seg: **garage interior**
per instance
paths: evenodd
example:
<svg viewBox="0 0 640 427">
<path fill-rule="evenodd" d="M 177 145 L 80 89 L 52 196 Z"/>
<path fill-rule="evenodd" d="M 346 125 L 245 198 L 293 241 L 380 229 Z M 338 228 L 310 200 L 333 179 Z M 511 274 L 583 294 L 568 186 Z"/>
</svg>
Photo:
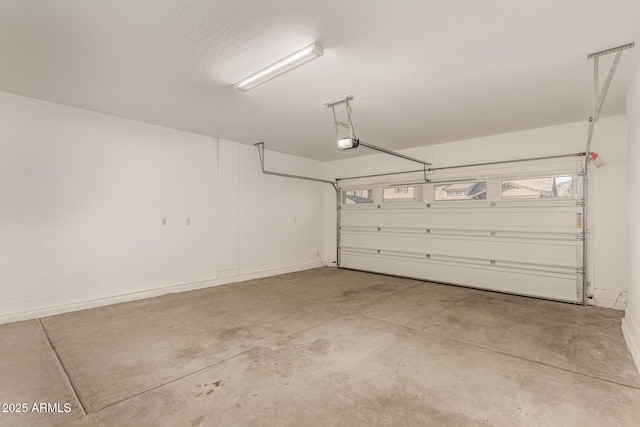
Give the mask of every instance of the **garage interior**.
<svg viewBox="0 0 640 427">
<path fill-rule="evenodd" d="M 0 426 L 27 425 L 638 425 L 640 413 L 640 229 L 634 219 L 640 217 L 640 87 L 640 4 L 634 1 L 501 2 L 437 1 L 375 2 L 249 1 L 9 1 L 0 4 L 0 148 L 0 377 Z"/>
</svg>

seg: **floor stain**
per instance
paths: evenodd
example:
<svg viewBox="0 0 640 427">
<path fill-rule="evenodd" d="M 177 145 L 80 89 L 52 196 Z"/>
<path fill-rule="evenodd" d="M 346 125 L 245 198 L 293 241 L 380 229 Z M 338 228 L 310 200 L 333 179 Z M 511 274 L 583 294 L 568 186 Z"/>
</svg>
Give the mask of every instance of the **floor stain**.
<svg viewBox="0 0 640 427">
<path fill-rule="evenodd" d="M 206 415 L 203 415 L 191 421 L 191 426 L 193 426 L 193 427 L 201 425 L 204 420 L 206 417 Z"/>
<path fill-rule="evenodd" d="M 311 347 L 312 352 L 316 354 L 325 354 L 331 345 L 331 341 L 323 338 L 322 339 L 318 339 L 314 341 Z"/>
<path fill-rule="evenodd" d="M 359 290 L 348 290 L 350 291 L 346 291 L 341 294 L 340 297 L 344 298 L 348 298 L 354 296 L 359 295 L 361 291 Z"/>
<path fill-rule="evenodd" d="M 235 327 L 233 328 L 224 330 L 218 334 L 218 338 L 222 339 L 223 340 L 233 339 L 242 329 L 241 327 Z"/>
</svg>

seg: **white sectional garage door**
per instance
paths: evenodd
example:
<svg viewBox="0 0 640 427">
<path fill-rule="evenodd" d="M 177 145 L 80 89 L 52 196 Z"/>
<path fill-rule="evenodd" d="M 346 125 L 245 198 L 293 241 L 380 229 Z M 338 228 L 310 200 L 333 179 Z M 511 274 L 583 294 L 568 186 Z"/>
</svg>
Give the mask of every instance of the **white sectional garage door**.
<svg viewBox="0 0 640 427">
<path fill-rule="evenodd" d="M 552 172 L 533 169 L 529 172 L 488 176 L 473 178 L 471 174 L 455 179 L 449 177 L 428 183 L 343 185 L 340 192 L 339 231 L 339 267 L 474 287 L 510 293 L 578 303 L 583 300 L 583 183 L 580 171 L 573 168 Z"/>
</svg>

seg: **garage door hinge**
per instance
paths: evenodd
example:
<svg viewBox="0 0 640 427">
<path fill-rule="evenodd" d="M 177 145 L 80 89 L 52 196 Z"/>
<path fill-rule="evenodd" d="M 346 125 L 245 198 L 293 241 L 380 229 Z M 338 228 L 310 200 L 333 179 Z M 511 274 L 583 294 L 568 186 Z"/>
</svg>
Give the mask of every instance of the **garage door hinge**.
<svg viewBox="0 0 640 427">
<path fill-rule="evenodd" d="M 490 260 L 490 264 L 493 265 L 497 264 L 496 263 L 496 260 Z"/>
</svg>

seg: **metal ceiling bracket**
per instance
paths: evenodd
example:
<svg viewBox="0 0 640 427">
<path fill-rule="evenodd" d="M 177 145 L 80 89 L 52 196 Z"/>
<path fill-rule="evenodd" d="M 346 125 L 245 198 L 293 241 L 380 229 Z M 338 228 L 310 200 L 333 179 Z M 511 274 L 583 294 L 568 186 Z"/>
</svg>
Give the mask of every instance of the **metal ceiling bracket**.
<svg viewBox="0 0 640 427">
<path fill-rule="evenodd" d="M 620 51 L 634 47 L 634 42 L 607 49 L 589 54 L 587 58 L 590 59 L 601 56 Z"/>
<path fill-rule="evenodd" d="M 431 165 L 431 163 L 426 161 L 402 154 L 371 144 L 365 143 L 357 138 L 351 118 L 352 109 L 349 103 L 349 101 L 353 100 L 353 96 L 348 96 L 343 99 L 335 102 L 323 104 L 332 109 L 333 116 L 336 129 L 336 133 L 339 139 L 346 136 L 341 135 L 341 129 L 348 132 L 347 138 L 350 138 L 358 142 L 353 147 L 362 146 L 377 151 L 421 164 L 425 167 Z M 345 104 L 347 121 L 345 122 L 339 121 L 337 118 L 335 107 L 343 104 Z"/>
<path fill-rule="evenodd" d="M 260 160 L 262 173 L 264 174 L 278 176 L 311 181 L 320 182 L 324 183 L 331 184 L 338 193 L 337 181 L 334 181 L 311 177 L 297 175 L 270 171 L 265 170 L 265 142 L 258 142 L 253 145 L 257 147 Z"/>
<path fill-rule="evenodd" d="M 347 103 L 351 100 L 353 100 L 353 96 L 349 95 L 350 96 L 346 96 L 344 99 L 331 103 L 326 103 L 325 105 L 328 107 L 334 107 L 341 104 L 345 103 L 349 104 Z"/>
<path fill-rule="evenodd" d="M 634 42 L 620 47 L 605 50 L 588 55 L 588 59 L 594 59 L 594 71 L 593 94 L 593 115 L 594 121 L 597 121 L 599 117 L 599 113 L 602 106 L 618 64 L 623 50 L 634 47 Z M 605 55 L 612 53 L 617 53 L 610 68 L 604 83 L 602 89 L 599 88 L 599 57 Z"/>
<path fill-rule="evenodd" d="M 591 215 L 589 215 L 589 192 L 587 183 L 590 181 L 589 164 L 589 158 L 591 158 L 591 149 L 595 124 L 599 119 L 599 115 L 623 51 L 634 47 L 634 43 L 627 44 L 618 46 L 589 54 L 586 59 L 594 59 L 593 80 L 593 105 L 592 114 L 589 118 L 586 151 L 586 155 L 584 161 L 584 167 L 585 183 L 583 191 L 583 198 L 584 202 L 582 224 L 584 238 L 582 255 L 583 261 L 583 268 L 581 283 L 578 283 L 577 290 L 578 299 L 585 305 L 592 301 L 590 274 L 589 263 L 591 238 L 590 233 Z M 599 57 L 614 53 L 616 54 L 603 84 L 602 88 L 600 88 L 599 64 Z"/>
<path fill-rule="evenodd" d="M 593 84 L 593 108 L 591 117 L 589 119 L 589 127 L 587 145 L 587 153 L 590 152 L 591 143 L 593 135 L 594 124 L 599 120 L 599 115 L 614 75 L 621 57 L 623 51 L 634 47 L 634 43 L 627 44 L 589 54 L 586 59 L 594 59 Z M 616 54 L 601 89 L 600 87 L 599 62 L 599 57 L 613 53 Z"/>
</svg>

